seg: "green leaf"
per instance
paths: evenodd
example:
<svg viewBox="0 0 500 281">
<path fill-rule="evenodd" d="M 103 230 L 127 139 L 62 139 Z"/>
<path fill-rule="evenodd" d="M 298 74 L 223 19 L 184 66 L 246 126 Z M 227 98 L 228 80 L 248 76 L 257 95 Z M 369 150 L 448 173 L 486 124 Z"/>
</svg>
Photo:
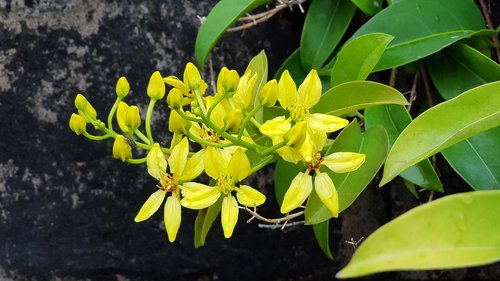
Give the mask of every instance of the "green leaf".
<svg viewBox="0 0 500 281">
<path fill-rule="evenodd" d="M 365 80 L 378 62 L 388 44 L 392 41 L 393 37 L 389 35 L 380 33 L 375 33 L 371 34 L 367 34 L 354 39 L 346 43 L 339 52 L 332 68 L 331 77 L 332 86 L 335 86 L 345 82 L 360 80 Z M 373 4 L 373 1 L 369 1 Z"/>
<path fill-rule="evenodd" d="M 434 84 L 443 98 L 450 99 L 467 90 L 483 84 L 500 80 L 500 65 L 473 48 L 461 43 L 457 43 L 436 54 L 429 58 L 428 63 L 430 75 Z"/>
<path fill-rule="evenodd" d="M 307 13 L 302 33 L 300 45 L 300 57 L 305 70 L 318 69 L 324 64 L 332 53 L 347 29 L 357 7 L 347 0 L 313 0 Z"/>
<path fill-rule="evenodd" d="M 296 164 L 285 161 L 280 158 L 277 162 L 275 172 L 275 179 L 274 183 L 275 189 L 275 193 L 278 204 L 281 206 L 283 201 L 284 196 L 290 185 L 294 177 L 300 172 L 304 170 L 303 164 Z"/>
<path fill-rule="evenodd" d="M 434 53 L 455 42 L 472 35 L 477 31 L 483 29 L 485 25 L 480 11 L 473 1 L 467 0 L 444 0 L 440 1 L 430 0 L 397 1 L 374 16 L 355 33 L 352 39 L 368 33 L 384 33 L 394 36 L 394 40 L 390 43 L 381 59 L 374 70 L 377 71 L 397 67 L 422 58 Z"/>
<path fill-rule="evenodd" d="M 255 85 L 254 90 L 253 96 L 255 97 L 254 104 L 258 104 L 258 99 L 257 94 L 265 84 L 268 78 L 268 66 L 267 57 L 263 49 L 259 54 L 252 58 L 247 67 L 245 72 L 249 70 L 258 75 L 258 79 Z M 254 116 L 256 120 L 262 123 L 263 121 L 263 110 L 259 110 Z"/>
<path fill-rule="evenodd" d="M 394 104 L 407 105 L 408 103 L 402 94 L 394 88 L 376 82 L 366 81 L 351 81 L 336 86 L 327 91 L 321 96 L 320 101 L 310 110 L 313 112 L 329 114 L 338 116 L 347 114 L 366 107 L 384 104 Z"/>
<path fill-rule="evenodd" d="M 195 235 L 194 238 L 194 243 L 196 249 L 205 245 L 206 237 L 210 229 L 221 210 L 222 203 L 223 199 L 222 195 L 213 205 L 206 209 L 203 209 L 199 211 L 195 221 L 195 227 L 194 231 Z"/>
<path fill-rule="evenodd" d="M 500 257 L 500 203 L 500 191 L 485 191 L 483 192 L 472 192 L 453 195 L 422 205 L 411 210 L 381 227 L 368 237 L 359 247 L 348 264 L 337 274 L 336 278 L 346 278 L 357 277 L 379 272 L 398 270 L 430 270 L 435 269 L 458 268 L 488 264 L 498 261 Z"/>
<path fill-rule="evenodd" d="M 329 242 L 329 221 L 327 220 L 321 223 L 312 225 L 312 226 L 316 240 L 317 240 L 318 244 L 325 255 L 331 259 L 333 259 L 333 256 L 330 249 Z"/>
<path fill-rule="evenodd" d="M 450 100 L 437 105 L 424 112 L 405 128 L 394 144 L 387 158 L 384 170 L 384 174 L 380 184 L 383 185 L 409 167 L 460 141 L 470 137 L 481 132 L 500 125 L 500 83 L 500 81 L 474 88 Z"/>
<path fill-rule="evenodd" d="M 446 149 L 441 152 L 445 158 L 452 167 L 470 186 L 476 190 L 496 189 L 500 189 L 500 149 L 498 149 L 500 142 L 500 127 L 496 127 L 458 143 Z"/>
<path fill-rule="evenodd" d="M 356 152 L 366 154 L 366 159 L 364 164 L 357 170 L 353 172 L 336 174 L 325 168 L 321 170 L 328 173 L 332 179 L 338 192 L 340 212 L 347 209 L 361 193 L 374 177 L 384 162 L 388 147 L 388 138 L 387 134 L 383 128 L 379 126 L 375 126 L 367 130 L 362 134 L 355 119 L 341 132 L 325 155 L 328 155 L 334 152 Z M 328 210 L 321 202 L 317 195 L 313 192 L 310 196 L 307 202 L 305 214 L 305 224 L 316 224 L 324 221 L 332 217 L 331 213 Z"/>
<path fill-rule="evenodd" d="M 195 44 L 195 55 L 198 66 L 202 69 L 204 68 L 205 61 L 209 53 L 220 38 L 229 27 L 233 24 L 243 15 L 258 7 L 267 3 L 267 0 L 221 0 L 214 6 L 199 29 Z"/>
<path fill-rule="evenodd" d="M 296 49 L 284 62 L 280 67 L 276 73 L 275 72 L 274 79 L 280 80 L 278 79 L 280 78 L 282 73 L 287 69 L 294 80 L 296 84 L 300 84 L 305 78 L 307 76 L 307 72 L 302 68 L 302 66 L 300 58 L 300 49 Z"/>
<path fill-rule="evenodd" d="M 500 80 L 500 65 L 499 65 L 480 52 L 462 43 L 456 43 L 445 50 L 431 57 L 428 63 L 431 76 L 434 83 L 439 92 L 445 99 L 450 99 L 458 95 L 462 92 L 486 83 Z M 500 188 L 500 165 L 498 160 L 500 157 L 500 150 L 496 149 L 491 149 L 500 142 L 500 128 L 495 128 L 458 143 L 449 148 L 442 151 L 443 155 L 456 172 L 476 190 Z"/>
<path fill-rule="evenodd" d="M 388 134 L 391 147 L 404 129 L 412 120 L 408 112 L 403 106 L 397 105 L 382 105 L 368 108 L 364 111 L 365 119 L 365 127 L 369 128 L 376 125 L 380 125 L 384 127 Z M 424 160 L 412 166 L 408 169 L 402 172 L 400 176 L 409 181 L 423 188 L 443 192 L 443 188 L 438 176 L 428 159 L 424 159 Z"/>
<path fill-rule="evenodd" d="M 373 15 L 381 11 L 382 9 L 382 0 L 351 0 L 361 11 L 367 15 Z"/>
</svg>

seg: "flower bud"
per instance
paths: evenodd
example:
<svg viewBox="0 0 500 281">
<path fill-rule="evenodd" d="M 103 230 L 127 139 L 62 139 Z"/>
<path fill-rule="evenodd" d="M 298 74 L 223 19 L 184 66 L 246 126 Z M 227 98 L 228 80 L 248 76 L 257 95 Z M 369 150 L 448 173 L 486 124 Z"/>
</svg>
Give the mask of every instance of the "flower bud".
<svg viewBox="0 0 500 281">
<path fill-rule="evenodd" d="M 231 132 L 235 133 L 239 131 L 240 127 L 244 120 L 244 118 L 243 114 L 241 110 L 235 108 L 230 111 L 228 115 L 227 114 L 224 120 L 225 128 L 225 129 L 230 131 Z"/>
<path fill-rule="evenodd" d="M 127 80 L 127 79 L 123 76 L 118 79 L 115 90 L 118 97 L 121 98 L 125 98 L 128 94 L 130 90 L 130 86 Z"/>
<path fill-rule="evenodd" d="M 140 114 L 139 110 L 137 106 L 129 106 L 124 102 L 120 102 L 118 106 L 117 113 L 117 118 L 118 124 L 121 130 L 125 133 L 132 133 L 140 126 L 141 122 Z"/>
<path fill-rule="evenodd" d="M 169 120 L 169 131 L 173 133 L 182 134 L 186 134 L 187 130 L 191 127 L 191 122 L 185 119 L 181 116 L 174 110 L 173 109 L 170 113 Z"/>
<path fill-rule="evenodd" d="M 86 108 L 89 103 L 87 99 L 81 94 L 77 94 L 77 95 L 74 102 L 75 106 L 77 109 L 82 111 L 86 109 Z"/>
<path fill-rule="evenodd" d="M 170 108 L 175 110 L 176 109 L 180 109 L 182 106 L 184 97 L 182 93 L 179 89 L 175 88 L 172 88 L 167 96 L 167 102 Z"/>
<path fill-rule="evenodd" d="M 114 158 L 122 160 L 124 162 L 132 157 L 132 151 L 131 147 L 124 136 L 122 135 L 117 135 L 114 142 L 113 147 L 113 156 Z"/>
<path fill-rule="evenodd" d="M 147 95 L 153 100 L 158 100 L 163 98 L 165 94 L 166 89 L 165 84 L 161 75 L 159 71 L 156 71 L 151 75 L 147 89 Z"/>
<path fill-rule="evenodd" d="M 174 76 L 169 76 L 164 78 L 163 79 L 164 83 L 165 83 L 179 90 L 184 94 L 188 94 L 190 90 L 183 82 L 184 81 L 178 80 L 180 79 Z"/>
<path fill-rule="evenodd" d="M 260 102 L 263 106 L 270 107 L 274 106 L 277 100 L 278 96 L 278 85 L 277 81 L 274 79 L 269 81 L 263 86 L 263 87 L 258 94 L 258 97 Z"/>
<path fill-rule="evenodd" d="M 85 132 L 86 132 L 86 121 L 83 117 L 78 114 L 73 113 L 70 118 L 69 123 L 69 125 L 70 129 L 78 135 L 80 135 Z"/>
<path fill-rule="evenodd" d="M 184 83 L 186 85 L 191 89 L 194 90 L 199 89 L 202 84 L 202 79 L 200 74 L 198 70 L 194 64 L 190 62 L 186 64 L 186 66 L 183 77 Z"/>
<path fill-rule="evenodd" d="M 238 86 L 239 78 L 239 77 L 238 73 L 234 70 L 230 70 L 225 67 L 223 67 L 220 72 L 218 76 L 217 83 L 217 92 L 221 94 L 223 94 L 231 92 L 235 92 Z"/>
</svg>

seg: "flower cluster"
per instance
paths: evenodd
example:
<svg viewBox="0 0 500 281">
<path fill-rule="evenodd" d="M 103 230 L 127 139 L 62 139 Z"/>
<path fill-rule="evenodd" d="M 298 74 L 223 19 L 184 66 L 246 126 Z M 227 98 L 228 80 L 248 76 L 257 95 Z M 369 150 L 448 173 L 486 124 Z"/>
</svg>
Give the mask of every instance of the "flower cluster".
<svg viewBox="0 0 500 281">
<path fill-rule="evenodd" d="M 143 124 L 139 107 L 127 104 L 123 100 L 130 93 L 130 86 L 125 77 L 119 79 L 116 86 L 116 100 L 108 115 L 106 123 L 98 119 L 96 110 L 83 95 L 78 94 L 75 99 L 76 113 L 72 114 L 69 124 L 71 130 L 92 140 L 114 138 L 113 157 L 134 164 L 146 164 L 149 175 L 158 181 L 154 191 L 140 209 L 135 219 L 136 223 L 147 220 L 164 204 L 164 221 L 169 241 L 174 242 L 181 223 L 181 208 L 201 210 L 220 204 L 221 222 L 225 238 L 231 237 L 238 219 L 240 206 L 255 208 L 267 201 L 264 194 L 243 182 L 247 177 L 280 158 L 293 163 L 302 163 L 304 168 L 292 181 L 281 207 L 281 213 L 287 214 L 302 205 L 314 189 L 323 203 L 335 218 L 339 212 L 338 196 L 332 180 L 322 167 L 337 173 L 354 171 L 363 164 L 366 155 L 352 152 L 341 152 L 321 155 L 329 134 L 346 126 L 349 120 L 334 116 L 310 112 L 311 107 L 317 103 L 322 93 L 321 82 L 316 71 L 312 70 L 298 88 L 289 73 L 285 71 L 279 80 L 261 81 L 258 74 L 249 70 L 241 76 L 234 70 L 223 68 L 218 75 L 214 94 L 207 94 L 208 86 L 193 63 L 187 63 L 182 80 L 174 76 L 163 77 L 158 70 L 151 75 L 147 90 L 150 101 Z M 151 119 L 156 102 L 165 100 L 170 110 L 168 128 L 172 134 L 171 143 L 167 145 L 159 143 L 154 137 L 151 128 Z M 283 114 L 264 121 L 262 111 L 271 107 L 280 107 Z M 103 134 L 97 135 L 87 132 L 88 124 Z M 201 174 L 206 174 L 210 179 L 209 183 L 199 180 Z M 115 131 L 114 124 L 118 124 L 121 134 Z M 142 158 L 139 150 L 146 151 Z M 145 134 L 140 130 L 144 125 Z"/>
</svg>

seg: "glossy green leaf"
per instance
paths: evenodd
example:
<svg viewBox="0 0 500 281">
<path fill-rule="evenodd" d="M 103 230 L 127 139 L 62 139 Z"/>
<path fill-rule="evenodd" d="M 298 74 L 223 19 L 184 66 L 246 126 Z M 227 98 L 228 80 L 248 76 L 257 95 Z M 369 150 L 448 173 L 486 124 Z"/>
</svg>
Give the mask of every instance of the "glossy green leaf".
<svg viewBox="0 0 500 281">
<path fill-rule="evenodd" d="M 304 165 L 300 163 L 296 164 L 285 161 L 280 158 L 277 162 L 275 170 L 275 177 L 274 186 L 276 198 L 280 207 L 282 203 L 284 196 L 290 185 L 294 177 L 300 172 L 305 170 Z"/>
<path fill-rule="evenodd" d="M 456 43 L 445 50 L 431 57 L 428 63 L 431 76 L 434 83 L 440 94 L 446 99 L 452 98 L 469 89 L 486 83 L 500 80 L 500 65 L 499 65 L 480 52 L 462 43 Z M 495 128 L 458 143 L 449 148 L 442 151 L 443 155 L 456 172 L 476 190 L 489 189 L 500 189 L 500 150 L 494 148 L 500 141 L 500 128 Z"/>
<path fill-rule="evenodd" d="M 367 34 L 354 39 L 346 43 L 339 52 L 332 68 L 331 77 L 332 86 L 335 86 L 345 82 L 360 80 L 365 80 L 378 62 L 388 44 L 389 44 L 393 37 L 389 35 L 380 33 L 375 33 L 371 34 Z"/>
<path fill-rule="evenodd" d="M 221 0 L 214 6 L 199 29 L 195 44 L 195 55 L 198 66 L 202 69 L 204 68 L 205 61 L 209 53 L 220 38 L 229 27 L 233 24 L 243 15 L 258 7 L 267 3 L 267 0 Z"/>
<path fill-rule="evenodd" d="M 480 85 L 500 80 L 500 65 L 473 48 L 461 43 L 456 43 L 446 49 L 442 52 L 436 54 L 429 58 L 428 63 L 430 75 L 434 84 L 443 98 L 450 99 L 465 91 Z"/>
<path fill-rule="evenodd" d="M 452 167 L 470 186 L 476 190 L 496 189 L 500 189 L 500 151 L 499 147 L 500 141 L 500 127 L 496 127 L 460 142 L 446 149 L 441 152 L 445 158 Z"/>
<path fill-rule="evenodd" d="M 481 12 L 474 2 L 469 0 L 444 0 L 440 1 L 430 0 L 397 1 L 374 16 L 355 33 L 352 39 L 368 33 L 384 33 L 394 36 L 394 40 L 389 45 L 374 70 L 377 71 L 397 67 L 422 58 L 434 53 L 457 41 L 472 35 L 477 31 L 483 29 L 485 25 Z"/>
<path fill-rule="evenodd" d="M 280 67 L 276 73 L 275 72 L 274 78 L 278 80 L 281 76 L 282 73 L 287 69 L 294 80 L 296 84 L 300 84 L 305 78 L 307 76 L 307 72 L 302 68 L 302 64 L 300 58 L 300 49 L 297 49 L 288 57 Z"/>
<path fill-rule="evenodd" d="M 255 85 L 254 90 L 254 98 L 255 96 L 254 104 L 258 103 L 257 95 L 260 90 L 265 84 L 268 80 L 268 64 L 267 57 L 263 49 L 259 54 L 252 58 L 247 67 L 245 72 L 249 70 L 258 75 L 258 79 Z M 262 123 L 263 121 L 263 110 L 259 110 L 254 116 L 256 120 Z"/>
<path fill-rule="evenodd" d="M 380 125 L 384 127 L 388 134 L 391 147 L 404 129 L 412 120 L 407 110 L 403 106 L 397 105 L 382 105 L 368 108 L 364 111 L 365 119 L 365 127 L 369 128 L 373 126 Z M 412 166 L 400 174 L 401 177 L 423 188 L 442 192 L 443 188 L 438 176 L 428 159 L 424 159 L 424 160 Z"/>
<path fill-rule="evenodd" d="M 312 225 L 312 226 L 316 240 L 317 240 L 318 244 L 325 255 L 331 259 L 333 259 L 333 256 L 330 249 L 329 240 L 329 221 L 327 220 L 321 223 Z"/>
<path fill-rule="evenodd" d="M 373 15 L 382 10 L 382 0 L 350 0 L 362 11 L 367 15 Z"/>
<path fill-rule="evenodd" d="M 332 179 L 338 192 L 340 212 L 347 209 L 356 199 L 375 176 L 385 160 L 388 148 L 388 137 L 386 132 L 381 126 L 375 126 L 361 133 L 360 129 L 356 120 L 354 120 L 341 132 L 330 148 L 326 153 L 326 155 L 336 152 L 355 152 L 367 154 L 365 162 L 358 170 L 348 173 L 335 173 L 326 168 L 322 168 L 322 172 L 327 172 Z M 305 216 L 306 224 L 316 224 L 324 221 L 332 217 L 331 213 L 328 210 L 321 202 L 315 193 L 312 193 L 307 202 Z"/>
<path fill-rule="evenodd" d="M 195 248 L 201 247 L 205 245 L 206 236 L 221 210 L 222 203 L 223 199 L 223 196 L 221 196 L 218 201 L 208 208 L 207 209 L 203 209 L 199 211 L 195 221 L 194 235 L 194 242 Z"/>
<path fill-rule="evenodd" d="M 404 214 L 381 227 L 373 233 L 360 245 L 349 263 L 337 274 L 337 278 L 346 278 L 357 277 L 379 272 L 398 270 L 424 270 L 454 268 L 482 265 L 497 262 L 500 258 L 500 203 L 500 191 L 486 191 L 482 192 L 473 192 L 451 195 L 417 207 Z"/>
<path fill-rule="evenodd" d="M 300 47 L 300 58 L 305 70 L 318 69 L 324 64 L 332 53 L 347 29 L 357 7 L 348 0 L 313 0 L 307 13 L 302 32 Z"/>
<path fill-rule="evenodd" d="M 500 81 L 474 88 L 450 100 L 437 105 L 424 112 L 405 128 L 392 147 L 385 163 L 384 172 L 380 185 L 385 184 L 407 168 L 447 148 L 456 143 L 479 133 L 500 125 Z"/>
<path fill-rule="evenodd" d="M 339 116 L 353 112 L 357 110 L 371 106 L 385 104 L 395 104 L 406 105 L 408 103 L 404 97 L 398 90 L 380 83 L 368 81 L 354 81 L 350 82 L 347 82 L 334 87 L 327 91 L 321 96 L 320 100 L 311 110 L 312 112 L 316 112 L 335 115 Z"/>
</svg>

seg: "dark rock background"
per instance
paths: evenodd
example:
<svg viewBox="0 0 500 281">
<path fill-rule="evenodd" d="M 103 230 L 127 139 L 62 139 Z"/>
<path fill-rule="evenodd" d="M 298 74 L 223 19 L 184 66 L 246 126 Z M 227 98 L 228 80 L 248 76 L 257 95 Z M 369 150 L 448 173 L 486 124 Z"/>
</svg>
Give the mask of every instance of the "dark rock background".
<svg viewBox="0 0 500 281">
<path fill-rule="evenodd" d="M 154 188 L 155 182 L 147 174 L 145 168 L 121 163 L 111 157 L 111 142 L 96 143 L 75 135 L 68 128 L 68 118 L 74 110 L 73 101 L 76 93 L 84 93 L 100 113 L 106 113 L 114 99 L 114 86 L 118 77 L 124 74 L 131 83 L 132 93 L 127 99 L 129 103 L 139 103 L 144 113 L 147 102 L 145 92 L 149 75 L 155 70 L 180 76 L 186 62 L 193 60 L 194 41 L 199 23 L 197 16 L 205 16 L 216 1 L 166 1 L 0 0 L 0 280 L 318 280 L 333 280 L 335 272 L 348 262 L 354 250 L 345 240 L 364 238 L 390 219 L 419 204 L 398 181 L 390 187 L 369 186 L 354 205 L 331 224 L 331 244 L 335 259 L 330 261 L 319 251 L 310 227 L 288 227 L 284 231 L 258 227 L 257 223 L 244 224 L 248 216 L 242 212 L 233 239 L 224 240 L 220 226 L 216 223 L 203 248 L 193 249 L 193 227 L 195 212 L 184 210 L 183 222 L 177 241 L 173 244 L 168 243 L 160 214 L 141 224 L 133 223 L 133 217 Z M 242 71 L 252 56 L 265 48 L 272 73 L 298 45 L 304 15 L 296 9 L 277 16 L 267 23 L 246 31 L 225 35 L 213 54 L 215 70 L 225 65 Z M 362 280 L 392 279 L 427 280 L 500 280 L 500 265 L 491 265 L 472 269 L 379 274 Z M 269 200 L 262 212 L 270 216 L 278 215 L 270 183 L 272 170 L 267 170 L 253 179 L 262 183 Z M 468 191 L 468 186 L 443 164 L 444 182 L 449 191 Z M 166 106 L 161 104 L 154 124 L 158 131 L 166 125 Z M 164 142 L 168 135 L 159 133 Z"/>
</svg>

